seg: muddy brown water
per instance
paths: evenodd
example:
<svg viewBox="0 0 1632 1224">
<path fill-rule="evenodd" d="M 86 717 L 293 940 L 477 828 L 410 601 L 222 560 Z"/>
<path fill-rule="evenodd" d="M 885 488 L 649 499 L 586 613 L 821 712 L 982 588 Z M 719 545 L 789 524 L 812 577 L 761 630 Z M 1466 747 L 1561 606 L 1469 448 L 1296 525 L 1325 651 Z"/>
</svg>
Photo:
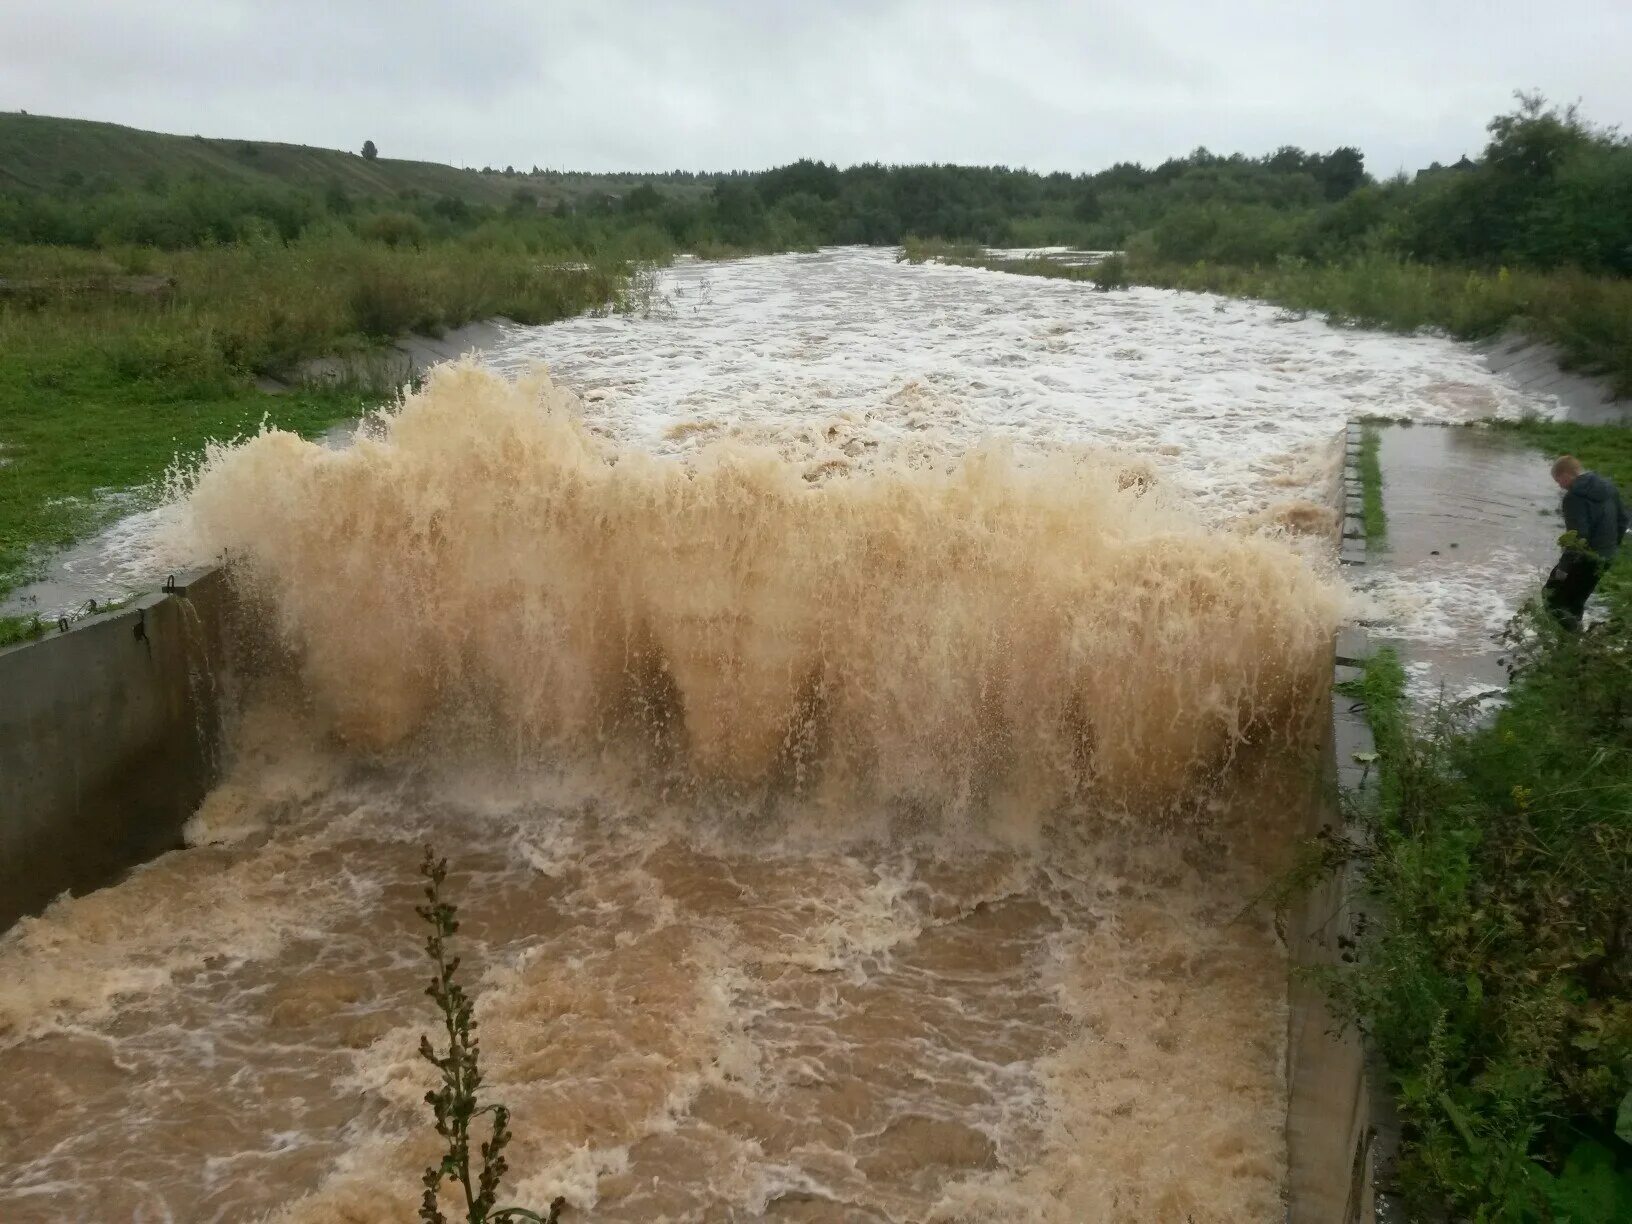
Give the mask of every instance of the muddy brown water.
<svg viewBox="0 0 1632 1224">
<path fill-rule="evenodd" d="M 438 1154 L 423 1097 L 434 1074 L 415 1049 L 437 1021 L 424 996 L 415 866 L 427 841 L 450 856 L 490 1095 L 515 1111 L 505 1201 L 539 1208 L 564 1195 L 570 1221 L 1270 1221 L 1284 1216 L 1286 958 L 1259 897 L 1310 807 L 1312 728 L 1323 724 L 1337 592 L 1287 538 L 1204 528 L 1160 480 L 1119 456 L 954 454 L 931 466 L 884 459 L 837 477 L 809 449 L 719 446 L 694 462 L 624 448 L 586 430 L 575 395 L 540 376 L 521 386 L 469 368 L 439 373 L 369 440 L 341 453 L 272 433 L 212 456 L 185 509 L 203 547 L 229 549 L 251 641 L 265 648 L 230 738 L 233 764 L 188 830 L 195 848 L 164 856 L 115 887 L 60 904 L 0 940 L 0 1219 L 413 1222 L 421 1172 Z"/>
<path fill-rule="evenodd" d="M 437 1150 L 420 1097 L 432 1083 L 413 1046 L 435 1023 L 423 990 L 416 865 L 424 840 L 454 852 L 467 980 L 480 984 L 478 1018 L 491 1095 L 515 1110 L 509 1200 L 538 1205 L 568 1194 L 567 1220 L 1266 1220 L 1277 1217 L 1283 1172 L 1285 960 L 1264 916 L 1237 913 L 1262 880 L 1263 860 L 1231 845 L 1270 843 L 1259 784 L 1210 830 L 1162 837 L 1055 830 L 1045 851 L 980 835 L 841 839 L 754 830 L 754 819 L 542 794 L 563 789 L 426 778 L 414 769 L 361 772 L 315 748 L 279 759 L 212 799 L 215 815 L 264 826 L 244 844 L 179 852 L 28 927 L 7 952 L 0 1215 L 7 1220 L 412 1221 L 419 1173 Z"/>
</svg>

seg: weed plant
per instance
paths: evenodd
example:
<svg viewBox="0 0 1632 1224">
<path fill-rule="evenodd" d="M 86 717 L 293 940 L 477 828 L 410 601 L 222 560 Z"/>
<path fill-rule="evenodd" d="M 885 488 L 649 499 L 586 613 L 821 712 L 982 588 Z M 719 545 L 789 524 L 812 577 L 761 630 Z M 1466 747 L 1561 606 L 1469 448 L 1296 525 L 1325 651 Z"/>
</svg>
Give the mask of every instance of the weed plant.
<svg viewBox="0 0 1632 1224">
<path fill-rule="evenodd" d="M 425 1101 L 432 1109 L 436 1131 L 446 1146 L 440 1161 L 425 1170 L 419 1218 L 424 1224 L 449 1224 L 439 1205 L 442 1186 L 452 1182 L 463 1197 L 467 1224 L 501 1224 L 505 1221 L 532 1221 L 538 1224 L 555 1224 L 566 1202 L 557 1197 L 546 1216 L 518 1207 L 495 1207 L 507 1165 L 504 1152 L 511 1139 L 509 1110 L 502 1104 L 480 1104 L 479 1091 L 483 1082 L 473 1002 L 456 978 L 461 959 L 451 953 L 451 942 L 459 927 L 457 908 L 444 894 L 448 865 L 428 845 L 419 871 L 425 882 L 426 903 L 415 910 L 430 929 L 424 948 L 435 969 L 427 991 L 441 1015 L 446 1048 L 440 1051 L 429 1037 L 421 1037 L 419 1054 L 439 1071 L 440 1085 L 426 1094 Z M 491 1117 L 489 1138 L 479 1144 L 480 1166 L 473 1177 L 471 1151 L 472 1123 L 485 1115 Z"/>
</svg>

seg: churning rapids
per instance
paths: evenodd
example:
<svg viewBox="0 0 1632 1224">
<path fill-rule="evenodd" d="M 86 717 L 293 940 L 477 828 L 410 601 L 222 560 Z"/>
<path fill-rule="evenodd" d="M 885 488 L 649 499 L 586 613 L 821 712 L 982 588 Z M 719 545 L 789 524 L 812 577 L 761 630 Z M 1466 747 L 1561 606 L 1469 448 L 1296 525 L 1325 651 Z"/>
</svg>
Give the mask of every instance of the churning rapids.
<svg viewBox="0 0 1632 1224">
<path fill-rule="evenodd" d="M 508 1201 L 538 1207 L 566 1195 L 569 1221 L 844 1220 L 1269 1221 L 1282 1216 L 1286 959 L 1266 915 L 1246 909 L 1298 833 L 1341 598 L 1330 558 L 1339 428 L 1358 409 L 1446 419 L 1514 410 L 1511 395 L 1450 344 L 1353 335 L 1244 306 L 1138 292 L 1115 303 L 1078 286 L 895 265 L 873 252 L 766 260 L 680 276 L 654 319 L 587 319 L 519 334 L 491 369 L 450 366 L 339 452 L 273 432 L 213 450 L 162 520 L 167 556 L 230 557 L 241 616 L 261 645 L 234 662 L 230 766 L 177 853 L 16 928 L 0 946 L 0 1216 L 9 1221 L 411 1221 L 436 1141 L 421 1100 L 431 1071 L 414 1050 L 430 1027 L 413 870 L 426 841 L 451 857 L 491 1096 L 514 1110 Z M 1109 362 L 1135 366 L 1139 394 L 1111 397 L 1094 381 Z M 552 360 L 563 382 L 521 371 L 528 355 Z"/>
</svg>

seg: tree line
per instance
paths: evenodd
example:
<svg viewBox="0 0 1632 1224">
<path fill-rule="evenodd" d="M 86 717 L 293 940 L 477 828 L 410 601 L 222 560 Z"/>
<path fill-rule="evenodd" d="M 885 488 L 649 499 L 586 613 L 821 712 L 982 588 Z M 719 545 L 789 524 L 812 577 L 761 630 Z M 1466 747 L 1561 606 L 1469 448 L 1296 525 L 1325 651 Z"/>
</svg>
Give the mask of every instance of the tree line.
<svg viewBox="0 0 1632 1224">
<path fill-rule="evenodd" d="M 676 175 L 574 200 L 542 201 L 533 185 L 520 185 L 505 208 L 409 191 L 394 198 L 354 197 L 342 187 L 258 186 L 194 176 L 121 189 L 70 175 L 52 191 L 0 195 L 0 240 L 93 248 L 124 244 L 176 249 L 199 245 L 292 240 L 318 226 L 342 226 L 390 245 L 423 243 L 503 226 L 537 248 L 569 249 L 613 231 L 645 231 L 651 244 L 683 249 L 786 250 L 829 244 L 896 244 L 911 236 L 1007 246 L 1064 244 L 1099 249 L 1128 249 L 1166 262 L 1256 266 L 1297 259 L 1324 262 L 1375 252 L 1431 263 L 1540 269 L 1567 267 L 1615 277 L 1632 274 L 1632 148 L 1625 137 L 1532 94 L 1520 94 L 1515 109 L 1492 120 L 1482 156 L 1379 182 L 1367 172 L 1360 150 L 1343 146 L 1322 154 L 1288 146 L 1263 156 L 1220 155 L 1203 148 L 1152 166 L 1123 162 L 1092 174 L 1040 173 L 1002 166 L 864 164 L 843 168 L 809 158 L 763 172 L 720 175 L 706 193 L 678 197 L 663 189 Z"/>
</svg>

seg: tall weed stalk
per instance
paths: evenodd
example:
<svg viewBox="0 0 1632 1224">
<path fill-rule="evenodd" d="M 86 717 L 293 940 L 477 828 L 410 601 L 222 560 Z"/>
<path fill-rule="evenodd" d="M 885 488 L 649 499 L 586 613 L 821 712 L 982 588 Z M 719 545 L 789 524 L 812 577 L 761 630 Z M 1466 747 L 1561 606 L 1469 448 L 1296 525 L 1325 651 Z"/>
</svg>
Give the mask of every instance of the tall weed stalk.
<svg viewBox="0 0 1632 1224">
<path fill-rule="evenodd" d="M 440 1071 L 441 1084 L 424 1096 L 434 1115 L 435 1128 L 447 1147 L 438 1163 L 425 1169 L 419 1217 L 423 1224 L 449 1224 L 439 1205 L 442 1185 L 453 1182 L 464 1200 L 467 1224 L 501 1224 L 504 1220 L 555 1224 L 566 1202 L 557 1197 L 546 1217 L 518 1206 L 496 1208 L 497 1195 L 508 1166 L 504 1153 L 511 1139 L 509 1110 L 503 1104 L 480 1104 L 478 1094 L 483 1081 L 472 1000 L 457 980 L 460 958 L 451 954 L 450 942 L 458 929 L 457 907 L 443 896 L 448 864 L 427 845 L 421 867 L 427 903 L 415 910 L 430 928 L 424 947 L 436 970 L 426 991 L 440 1011 L 447 1045 L 441 1052 L 423 1035 L 418 1053 Z M 482 1165 L 472 1181 L 471 1124 L 484 1115 L 491 1115 L 490 1137 L 478 1146 Z"/>
</svg>

